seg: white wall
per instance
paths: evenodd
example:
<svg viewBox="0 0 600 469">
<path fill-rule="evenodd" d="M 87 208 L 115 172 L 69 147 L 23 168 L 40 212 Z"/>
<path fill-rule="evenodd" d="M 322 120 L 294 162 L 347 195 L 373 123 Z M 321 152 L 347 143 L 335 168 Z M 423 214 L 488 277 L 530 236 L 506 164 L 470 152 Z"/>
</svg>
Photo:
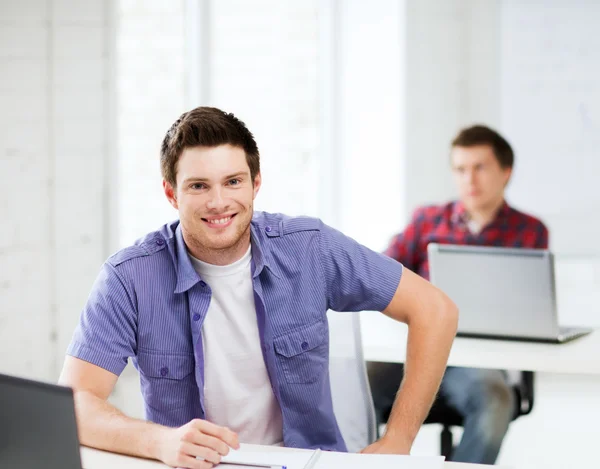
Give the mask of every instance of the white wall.
<svg viewBox="0 0 600 469">
<path fill-rule="evenodd" d="M 3 189 L 0 196 L 3 222 L 0 236 L 0 371 L 55 381 L 82 305 L 106 252 L 106 245 L 110 235 L 106 225 L 109 186 L 105 176 L 110 163 L 109 124 L 111 58 L 109 53 L 112 34 L 108 1 L 31 1 L 24 2 L 0 1 L 0 120 L 0 179 Z"/>
<path fill-rule="evenodd" d="M 499 100 L 497 91 L 498 73 L 499 1 L 458 0 L 443 2 L 432 0 L 406 0 L 407 13 L 404 32 L 406 40 L 406 60 L 402 72 L 406 74 L 406 86 L 403 90 L 406 97 L 406 142 L 403 154 L 405 165 L 404 190 L 406 194 L 406 205 L 409 215 L 419 204 L 440 203 L 456 197 L 450 171 L 449 160 L 450 142 L 461 128 L 477 123 L 495 126 L 499 123 Z"/>
<path fill-rule="evenodd" d="M 537 211 L 550 226 L 552 248 L 560 253 L 577 255 L 593 253 L 600 254 L 600 222 L 595 214 L 600 210 L 600 193 L 597 189 L 597 176 L 600 172 L 600 40 L 597 28 L 600 17 L 600 3 L 582 0 L 568 2 L 553 0 L 544 2 L 528 1 L 507 1 L 502 10 L 501 66 L 502 124 L 514 143 L 517 153 L 516 173 L 509 190 L 510 196 Z M 531 189 L 535 180 L 535 190 Z"/>
</svg>

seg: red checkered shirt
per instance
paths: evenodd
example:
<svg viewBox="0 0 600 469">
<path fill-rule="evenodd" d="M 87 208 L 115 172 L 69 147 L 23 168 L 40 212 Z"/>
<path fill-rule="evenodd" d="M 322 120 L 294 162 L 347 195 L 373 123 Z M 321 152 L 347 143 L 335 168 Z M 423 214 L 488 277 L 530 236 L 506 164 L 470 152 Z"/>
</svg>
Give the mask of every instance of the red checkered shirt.
<svg viewBox="0 0 600 469">
<path fill-rule="evenodd" d="M 428 206 L 417 209 L 414 214 L 411 221 L 404 231 L 393 238 L 385 253 L 420 275 L 425 278 L 429 279 L 429 265 L 427 255 L 427 245 L 431 242 L 449 244 L 533 248 L 546 249 L 548 245 L 548 230 L 542 222 L 534 217 L 518 211 L 511 207 L 505 201 L 493 221 L 487 225 L 477 234 L 471 233 L 468 228 L 468 215 L 462 202 L 451 202 L 441 206 Z"/>
</svg>

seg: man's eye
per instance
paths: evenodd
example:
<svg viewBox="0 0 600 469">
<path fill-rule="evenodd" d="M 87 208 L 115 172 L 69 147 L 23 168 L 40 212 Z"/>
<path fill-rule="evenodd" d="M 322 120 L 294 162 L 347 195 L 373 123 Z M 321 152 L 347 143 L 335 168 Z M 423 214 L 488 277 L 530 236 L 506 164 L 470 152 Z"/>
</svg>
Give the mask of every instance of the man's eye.
<svg viewBox="0 0 600 469">
<path fill-rule="evenodd" d="M 195 183 L 190 186 L 190 187 L 195 190 L 199 190 L 203 188 L 204 188 L 204 184 L 200 183 Z"/>
<path fill-rule="evenodd" d="M 239 179 L 231 179 L 229 182 L 230 185 L 238 185 L 240 183 Z"/>
</svg>

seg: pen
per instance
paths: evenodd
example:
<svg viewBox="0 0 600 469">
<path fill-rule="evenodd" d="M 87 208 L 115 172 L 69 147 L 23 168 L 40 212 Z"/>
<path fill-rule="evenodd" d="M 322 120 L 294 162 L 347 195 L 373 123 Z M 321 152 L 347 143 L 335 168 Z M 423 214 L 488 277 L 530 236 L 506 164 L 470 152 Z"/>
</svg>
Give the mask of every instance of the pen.
<svg viewBox="0 0 600 469">
<path fill-rule="evenodd" d="M 305 466 L 304 469 L 311 469 L 314 467 L 318 460 L 321 452 L 320 448 L 317 448 L 312 455 Z"/>
<path fill-rule="evenodd" d="M 223 461 L 218 464 L 221 465 L 235 465 L 254 468 L 278 469 L 287 469 L 287 467 L 282 465 L 262 464 L 254 463 L 250 463 L 231 461 Z"/>
</svg>

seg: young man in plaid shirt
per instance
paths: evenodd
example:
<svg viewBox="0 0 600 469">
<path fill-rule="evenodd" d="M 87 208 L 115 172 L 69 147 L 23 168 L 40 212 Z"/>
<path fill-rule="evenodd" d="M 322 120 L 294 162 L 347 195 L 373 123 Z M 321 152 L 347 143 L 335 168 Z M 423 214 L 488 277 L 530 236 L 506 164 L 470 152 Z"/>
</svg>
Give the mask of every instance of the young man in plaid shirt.
<svg viewBox="0 0 600 469">
<path fill-rule="evenodd" d="M 460 199 L 440 206 L 428 206 L 417 209 L 405 230 L 393 238 L 385 253 L 425 278 L 429 279 L 429 266 L 426 246 L 431 242 L 450 244 L 495 246 L 544 249 L 548 247 L 548 230 L 541 221 L 509 206 L 504 199 L 505 188 L 511 176 L 514 160 L 514 154 L 508 142 L 495 131 L 484 126 L 474 126 L 462 130 L 452 143 L 451 164 Z M 495 462 L 513 414 L 515 404 L 513 394 L 503 371 L 468 368 L 449 367 L 443 379 L 439 394 L 464 417 L 464 432 L 460 443 L 450 458 L 455 461 L 488 464 Z M 403 364 L 369 363 L 369 374 L 376 410 L 379 417 L 388 412 L 403 374 Z"/>
</svg>

